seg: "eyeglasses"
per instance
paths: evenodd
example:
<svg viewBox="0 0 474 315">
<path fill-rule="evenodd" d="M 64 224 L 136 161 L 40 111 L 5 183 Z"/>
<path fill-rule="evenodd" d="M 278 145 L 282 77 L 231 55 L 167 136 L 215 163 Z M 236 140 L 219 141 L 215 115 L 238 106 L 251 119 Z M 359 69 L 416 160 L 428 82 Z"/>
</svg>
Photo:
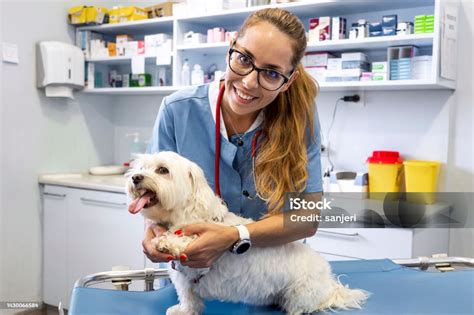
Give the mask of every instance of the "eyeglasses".
<svg viewBox="0 0 474 315">
<path fill-rule="evenodd" d="M 249 74 L 256 69 L 257 73 L 257 80 L 260 86 L 265 89 L 269 91 L 273 91 L 277 90 L 290 80 L 293 70 L 291 72 L 290 76 L 288 77 L 275 70 L 271 69 L 265 69 L 257 67 L 249 56 L 233 48 L 229 48 L 229 66 L 232 71 L 238 75 L 245 76 Z"/>
</svg>

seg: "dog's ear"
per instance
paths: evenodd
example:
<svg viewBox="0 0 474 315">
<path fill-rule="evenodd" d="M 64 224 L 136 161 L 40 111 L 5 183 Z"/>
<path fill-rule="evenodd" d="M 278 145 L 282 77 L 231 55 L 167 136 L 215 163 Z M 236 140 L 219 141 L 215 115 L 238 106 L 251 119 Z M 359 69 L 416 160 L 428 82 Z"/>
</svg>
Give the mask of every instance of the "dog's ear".
<svg viewBox="0 0 474 315">
<path fill-rule="evenodd" d="M 138 157 L 130 162 L 130 166 L 129 168 L 124 175 L 125 177 L 129 177 L 136 171 L 140 168 L 143 163 L 144 157 L 145 159 L 145 154 L 140 154 Z"/>
<path fill-rule="evenodd" d="M 202 195 L 202 190 L 206 188 L 207 186 L 207 181 L 206 181 L 204 173 L 200 167 L 196 164 L 192 162 L 191 161 L 189 168 L 189 175 L 191 182 L 192 189 L 192 193 L 194 198 L 200 195 Z"/>
<path fill-rule="evenodd" d="M 130 162 L 130 167 L 132 168 L 136 168 L 140 166 L 144 161 L 147 156 L 147 154 L 137 154 L 136 158 Z"/>
<path fill-rule="evenodd" d="M 203 181 L 205 181 L 204 173 L 198 165 L 192 162 L 189 165 L 189 177 L 191 180 L 191 186 L 193 191 L 193 195 L 196 195 L 201 188 L 203 184 Z"/>
</svg>

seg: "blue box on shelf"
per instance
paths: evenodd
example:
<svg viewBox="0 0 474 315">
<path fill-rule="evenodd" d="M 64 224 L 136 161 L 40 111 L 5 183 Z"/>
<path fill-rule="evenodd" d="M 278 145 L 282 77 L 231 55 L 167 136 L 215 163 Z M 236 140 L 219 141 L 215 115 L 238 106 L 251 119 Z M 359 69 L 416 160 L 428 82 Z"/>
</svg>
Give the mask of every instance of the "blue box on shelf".
<svg viewBox="0 0 474 315">
<path fill-rule="evenodd" d="M 369 23 L 369 32 L 383 31 L 382 30 L 382 23 L 380 22 L 372 22 L 374 23 Z"/>
<path fill-rule="evenodd" d="M 382 31 L 382 36 L 389 36 L 396 35 L 396 28 L 394 27 L 384 27 Z"/>
<path fill-rule="evenodd" d="M 369 37 L 376 37 L 383 36 L 383 31 L 371 31 L 373 32 L 369 32 Z"/>
<path fill-rule="evenodd" d="M 382 28 L 397 28 L 397 15 L 395 14 L 391 15 L 387 15 L 382 17 Z"/>
</svg>

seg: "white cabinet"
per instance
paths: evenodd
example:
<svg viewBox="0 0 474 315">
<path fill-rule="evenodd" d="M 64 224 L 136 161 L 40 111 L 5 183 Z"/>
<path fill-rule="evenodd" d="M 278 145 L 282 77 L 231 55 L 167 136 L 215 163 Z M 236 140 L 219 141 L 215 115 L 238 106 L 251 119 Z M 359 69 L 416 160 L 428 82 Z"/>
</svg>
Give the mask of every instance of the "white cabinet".
<svg viewBox="0 0 474 315">
<path fill-rule="evenodd" d="M 391 259 L 404 258 L 409 258 L 421 256 L 431 256 L 432 254 L 447 253 L 449 234 L 448 229 L 437 228 L 415 229 L 383 228 L 344 228 L 324 229 L 322 228 L 317 231 L 316 235 L 306 240 L 307 244 L 320 253 L 329 260 L 370 259 L 382 259 L 387 258 Z"/>
<path fill-rule="evenodd" d="M 66 298 L 65 293 L 67 288 L 66 249 L 67 214 L 68 204 L 71 198 L 69 194 L 70 190 L 64 187 L 54 186 L 45 186 L 43 194 L 43 299 L 45 303 L 52 305 L 58 305 L 62 300 L 63 304 Z"/>
<path fill-rule="evenodd" d="M 362 18 L 370 22 L 380 21 L 384 15 L 397 14 L 399 22 L 413 21 L 416 15 L 434 15 L 434 33 L 396 36 L 373 37 L 355 40 L 349 39 L 308 44 L 307 52 L 323 51 L 336 53 L 361 51 L 367 54 L 371 61 L 383 61 L 387 59 L 387 48 L 392 46 L 411 45 L 417 46 L 423 55 L 432 55 L 431 73 L 428 78 L 421 80 L 330 82 L 320 82 L 321 91 L 358 90 L 397 90 L 428 89 L 455 89 L 455 80 L 442 78 L 440 68 L 441 60 L 444 22 L 443 18 L 445 8 L 448 2 L 444 0 L 393 1 L 389 0 L 369 1 L 356 1 L 350 2 L 339 0 L 337 1 L 305 1 L 252 7 L 236 10 L 225 10 L 197 16 L 173 17 L 107 25 L 82 27 L 77 29 L 79 36 L 81 31 L 91 31 L 103 34 L 110 39 L 119 34 L 131 34 L 137 39 L 143 39 L 144 35 L 162 32 L 173 36 L 172 69 L 172 86 L 164 87 L 85 89 L 86 93 L 113 94 L 167 94 L 179 89 L 181 80 L 180 75 L 183 63 L 187 58 L 191 66 L 198 63 L 205 70 L 215 66 L 220 70 L 225 70 L 225 55 L 229 46 L 227 42 L 190 45 L 183 44 L 184 33 L 191 31 L 207 34 L 208 28 L 223 27 L 229 31 L 236 31 L 251 12 L 267 7 L 281 7 L 293 12 L 302 20 L 308 31 L 310 18 L 321 16 L 339 16 L 347 18 L 348 32 L 352 23 Z M 130 72 L 130 57 L 112 57 L 99 60 L 88 60 L 102 66 L 109 66 L 116 63 L 126 64 L 129 69 L 121 70 Z M 147 69 L 153 71 L 153 58 L 147 58 Z"/>
<path fill-rule="evenodd" d="M 89 274 L 104 271 L 111 270 L 113 266 L 122 265 L 135 269 L 143 269 L 145 265 L 145 258 L 142 251 L 141 243 L 143 236 L 144 222 L 142 216 L 131 216 L 127 210 L 126 194 L 77 189 L 46 185 L 44 191 L 43 256 L 43 294 L 45 303 L 55 305 L 61 301 L 64 307 L 68 308 L 73 287 L 76 280 Z"/>
</svg>

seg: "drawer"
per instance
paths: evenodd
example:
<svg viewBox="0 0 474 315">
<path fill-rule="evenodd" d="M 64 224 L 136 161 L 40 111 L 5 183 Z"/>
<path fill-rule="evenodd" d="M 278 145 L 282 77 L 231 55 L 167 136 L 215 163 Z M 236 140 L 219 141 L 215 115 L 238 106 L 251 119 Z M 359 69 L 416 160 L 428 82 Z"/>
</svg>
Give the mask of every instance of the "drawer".
<svg viewBox="0 0 474 315">
<path fill-rule="evenodd" d="M 413 230 L 409 229 L 354 229 L 345 228 L 341 229 L 318 229 L 316 235 L 307 239 L 307 244 L 317 251 L 326 254 L 341 256 L 351 259 L 367 259 L 398 258 L 411 258 L 413 246 Z"/>
<path fill-rule="evenodd" d="M 48 185 L 44 185 L 43 192 L 43 197 L 48 198 L 50 197 L 54 199 L 64 199 L 70 191 L 67 187 L 61 186 Z"/>
<path fill-rule="evenodd" d="M 74 190 L 76 191 L 82 205 L 96 206 L 103 207 L 113 208 L 126 209 L 127 205 L 127 195 L 120 193 L 115 193 L 99 191 L 85 190 Z"/>
</svg>

